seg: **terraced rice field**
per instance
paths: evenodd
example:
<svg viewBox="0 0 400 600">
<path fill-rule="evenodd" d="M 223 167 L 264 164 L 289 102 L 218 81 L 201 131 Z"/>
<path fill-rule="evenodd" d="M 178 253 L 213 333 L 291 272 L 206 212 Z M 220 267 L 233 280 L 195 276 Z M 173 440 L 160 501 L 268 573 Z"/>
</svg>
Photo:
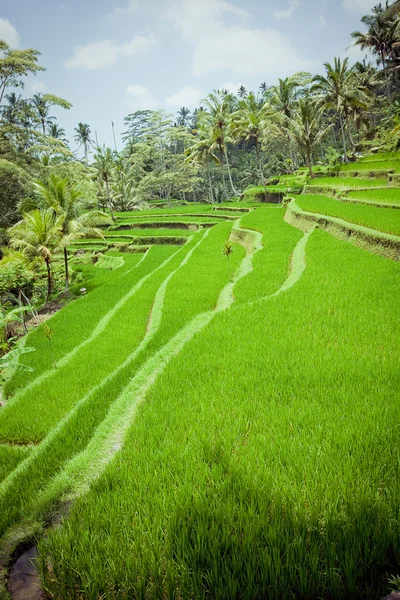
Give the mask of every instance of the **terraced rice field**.
<svg viewBox="0 0 400 600">
<path fill-rule="evenodd" d="M 4 388 L 5 404 L 0 410 L 0 582 L 22 542 L 39 546 L 38 568 L 43 589 L 54 599 L 195 598 L 376 599 L 388 592 L 388 578 L 400 574 L 400 496 L 397 440 L 399 433 L 399 304 L 400 264 L 331 236 L 328 232 L 308 226 L 307 233 L 286 222 L 286 207 L 249 203 L 218 207 L 191 205 L 120 215 L 114 227 L 127 222 L 130 230 L 105 230 L 105 241 L 182 236 L 184 244 L 153 243 L 141 254 L 113 252 L 102 257 L 98 273 L 89 280 L 87 293 L 51 317 L 52 345 L 44 336 L 42 326 L 30 333 L 25 343 L 37 349 L 23 358 L 34 372 L 16 371 Z M 323 196 L 302 194 L 295 199 L 300 208 L 372 228 L 381 236 L 391 232 L 400 235 L 400 210 L 342 202 Z M 212 226 L 179 230 L 179 223 L 205 224 L 204 215 L 208 215 Z M 229 260 L 222 250 L 228 239 L 233 244 Z M 134 227 L 139 221 L 153 223 L 151 228 Z M 65 517 L 56 528 L 51 524 L 61 513 Z M 109 255 L 113 270 L 105 271 Z"/>
<path fill-rule="evenodd" d="M 347 197 L 352 198 L 359 200 L 376 203 L 399 204 L 400 206 L 400 188 L 395 188 L 387 187 L 380 189 L 372 190 L 368 190 L 352 191 L 347 194 Z"/>
<path fill-rule="evenodd" d="M 326 186 L 333 187 L 356 188 L 387 186 L 387 178 L 380 177 L 380 178 L 347 177 L 318 177 L 308 182 L 307 185 L 312 186 Z"/>
</svg>

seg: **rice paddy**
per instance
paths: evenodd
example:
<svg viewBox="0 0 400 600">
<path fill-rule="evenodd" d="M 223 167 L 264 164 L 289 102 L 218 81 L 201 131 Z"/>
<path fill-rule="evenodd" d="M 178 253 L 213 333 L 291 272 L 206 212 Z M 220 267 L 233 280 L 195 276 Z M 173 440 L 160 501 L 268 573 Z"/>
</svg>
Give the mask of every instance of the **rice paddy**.
<svg viewBox="0 0 400 600">
<path fill-rule="evenodd" d="M 39 549 L 38 567 L 44 592 L 54 599 L 269 598 L 273 599 L 379 599 L 389 591 L 389 578 L 400 575 L 400 497 L 397 440 L 399 433 L 399 306 L 400 264 L 312 228 L 307 233 L 286 222 L 286 207 L 242 201 L 223 205 L 181 205 L 120 214 L 101 239 L 78 241 L 71 250 L 100 248 L 93 263 L 89 254 L 72 258 L 70 267 L 87 275 L 87 293 L 60 310 L 48 322 L 52 329 L 51 344 L 40 325 L 29 333 L 25 343 L 37 350 L 23 357 L 33 372 L 16 371 L 4 387 L 0 419 L 0 584 L 5 577 L 19 544 L 34 543 Z M 378 187 L 346 192 L 345 202 L 322 195 L 298 194 L 295 202 L 305 211 L 336 217 L 376 232 L 400 236 L 400 210 L 354 203 L 350 199 L 394 204 L 397 190 L 386 185 L 386 178 L 337 177 L 316 179 L 306 185 L 331 185 L 341 199 L 343 188 Z M 354 171 L 378 162 L 391 166 L 397 156 L 374 157 L 351 165 Z M 134 246 L 142 239 L 149 241 L 141 253 L 109 251 L 109 245 Z M 51 524 L 64 515 L 57 528 Z"/>
</svg>

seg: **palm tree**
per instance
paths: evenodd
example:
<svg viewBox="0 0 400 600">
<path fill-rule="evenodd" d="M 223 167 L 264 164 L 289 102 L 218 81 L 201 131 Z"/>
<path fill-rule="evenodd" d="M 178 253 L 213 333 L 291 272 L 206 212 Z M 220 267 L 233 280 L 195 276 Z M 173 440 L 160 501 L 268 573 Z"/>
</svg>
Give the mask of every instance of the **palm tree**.
<svg viewBox="0 0 400 600">
<path fill-rule="evenodd" d="M 65 129 L 61 127 L 56 123 L 50 123 L 48 126 L 48 131 L 50 136 L 56 139 L 58 139 L 62 141 L 67 143 L 68 141 L 65 136 Z"/>
<path fill-rule="evenodd" d="M 75 142 L 80 146 L 84 146 L 84 154 L 86 163 L 88 163 L 88 155 L 89 147 L 93 145 L 93 141 L 91 138 L 91 130 L 89 125 L 85 123 L 79 122 L 78 127 L 73 130 L 77 133 L 74 137 Z"/>
<path fill-rule="evenodd" d="M 32 99 L 31 103 L 36 119 L 41 126 L 43 135 L 46 135 L 46 126 L 50 125 L 55 118 L 54 116 L 50 116 L 50 106 L 60 106 L 65 109 L 71 108 L 71 103 L 59 97 L 49 94 L 35 94 Z"/>
<path fill-rule="evenodd" d="M 260 92 L 263 94 L 265 94 L 267 92 L 268 88 L 267 84 L 265 83 L 267 82 L 262 82 L 259 87 Z"/>
<path fill-rule="evenodd" d="M 287 129 L 288 133 L 296 145 L 299 151 L 306 163 L 309 169 L 310 178 L 315 178 L 312 168 L 313 164 L 313 155 L 323 138 L 328 132 L 333 125 L 324 126 L 322 125 L 323 110 L 323 106 L 318 107 L 311 99 L 307 97 L 299 101 L 298 107 L 292 116 Z"/>
<path fill-rule="evenodd" d="M 106 189 L 107 201 L 113 221 L 115 220 L 110 193 L 110 183 L 112 179 L 114 170 L 114 154 L 112 150 L 103 146 L 103 148 L 98 147 L 94 156 L 94 161 L 92 165 L 97 172 L 97 177 L 98 181 L 104 183 Z"/>
<path fill-rule="evenodd" d="M 62 179 L 53 174 L 51 175 L 47 184 L 42 181 L 38 180 L 34 182 L 33 201 L 38 209 L 46 210 L 52 209 L 55 215 L 62 217 L 62 222 L 61 237 L 59 241 L 59 247 L 63 250 L 65 274 L 65 287 L 67 293 L 69 288 L 68 246 L 75 240 L 87 237 L 94 238 L 104 238 L 103 234 L 96 228 L 100 225 L 111 224 L 110 219 L 106 214 L 100 211 L 96 211 L 82 212 L 84 197 L 80 188 L 69 183 L 67 179 Z"/>
<path fill-rule="evenodd" d="M 3 119 L 7 122 L 14 125 L 19 124 L 21 120 L 26 112 L 26 101 L 22 99 L 21 95 L 17 96 L 15 92 L 12 92 L 4 97 L 7 101 L 7 104 L 2 107 L 1 111 Z"/>
<path fill-rule="evenodd" d="M 62 236 L 62 232 L 64 216 L 56 213 L 51 207 L 46 209 L 36 209 L 27 213 L 23 214 L 23 219 L 8 230 L 11 247 L 23 251 L 25 255 L 31 258 L 39 256 L 44 260 L 47 272 L 47 293 L 46 302 L 50 299 L 52 288 L 52 279 L 51 270 L 52 254 L 60 242 Z"/>
<path fill-rule="evenodd" d="M 367 26 L 367 32 L 354 31 L 351 35 L 354 40 L 354 45 L 360 46 L 361 50 L 367 49 L 378 57 L 378 61 L 382 66 L 386 82 L 386 89 L 389 102 L 391 101 L 391 95 L 389 73 L 387 59 L 392 56 L 393 48 L 394 44 L 398 41 L 398 28 L 399 22 L 398 15 L 392 14 L 389 10 L 389 3 L 387 2 L 384 8 L 380 3 L 372 9 L 373 15 L 366 15 L 361 18 L 361 22 Z"/>
<path fill-rule="evenodd" d="M 178 125 L 184 127 L 188 124 L 190 120 L 190 116 L 191 112 L 190 109 L 189 109 L 185 107 L 181 107 L 178 112 L 178 117 L 177 121 Z"/>
<path fill-rule="evenodd" d="M 225 163 L 227 167 L 228 175 L 232 191 L 236 196 L 240 195 L 233 184 L 228 155 L 227 144 L 229 140 L 227 133 L 230 124 L 232 100 L 230 94 L 226 94 L 222 91 L 216 91 L 212 93 L 203 101 L 206 106 L 206 110 L 201 115 L 202 121 L 207 123 L 211 133 L 212 147 L 217 147 L 220 155 L 220 161 L 223 175 L 223 160 L 225 157 Z"/>
<path fill-rule="evenodd" d="M 238 109 L 232 115 L 231 129 L 235 138 L 246 142 L 254 144 L 259 170 L 260 176 L 260 181 L 263 186 L 264 182 L 263 165 L 260 149 L 260 144 L 262 137 L 271 132 L 274 127 L 271 121 L 266 114 L 265 109 L 251 92 L 246 99 L 239 102 Z"/>
<path fill-rule="evenodd" d="M 324 64 L 326 75 L 316 75 L 313 79 L 312 91 L 319 95 L 321 103 L 327 108 L 333 110 L 339 118 L 345 160 L 347 160 L 347 147 L 345 131 L 346 125 L 351 142 L 351 133 L 348 127 L 348 118 L 351 107 L 367 108 L 367 99 L 366 90 L 363 90 L 357 82 L 354 71 L 348 68 L 349 61 L 348 57 L 342 62 L 340 58 L 335 58 L 333 66 L 329 63 Z"/>
<path fill-rule="evenodd" d="M 238 90 L 238 97 L 243 99 L 244 98 L 246 97 L 248 92 L 247 91 L 245 87 L 246 86 L 241 85 Z"/>
<path fill-rule="evenodd" d="M 186 150 L 187 159 L 185 159 L 195 165 L 202 164 L 205 168 L 207 173 L 209 186 L 210 198 L 212 204 L 214 201 L 214 197 L 210 167 L 210 158 L 218 164 L 219 164 L 219 160 L 213 151 L 214 149 L 214 144 L 212 138 L 212 132 L 210 128 L 204 125 L 197 133 L 197 138 L 194 144 Z"/>
</svg>

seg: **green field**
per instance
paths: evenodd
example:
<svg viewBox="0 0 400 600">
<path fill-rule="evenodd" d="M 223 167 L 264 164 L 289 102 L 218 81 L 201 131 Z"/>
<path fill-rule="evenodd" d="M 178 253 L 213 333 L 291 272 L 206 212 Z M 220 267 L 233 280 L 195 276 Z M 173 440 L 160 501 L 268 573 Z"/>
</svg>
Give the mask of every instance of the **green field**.
<svg viewBox="0 0 400 600">
<path fill-rule="evenodd" d="M 353 204 L 345 202 L 341 202 L 324 196 L 314 195 L 302 195 L 296 199 L 296 204 L 305 211 L 317 213 L 343 219 L 343 220 L 394 235 L 400 236 L 400 211 L 389 208 L 385 209 L 373 206 L 369 206 L 360 204 Z"/>
<path fill-rule="evenodd" d="M 353 198 L 370 202 L 374 202 L 392 204 L 400 204 L 400 189 L 396 188 L 386 187 L 388 188 L 373 190 L 361 190 L 357 192 L 353 191 L 350 192 L 346 195 L 350 198 Z"/>
<path fill-rule="evenodd" d="M 192 164 L 194 183 L 189 197 L 201 197 L 214 185 L 215 197 L 238 198 L 219 204 L 154 200 L 146 203 L 135 178 L 128 205 L 138 209 L 118 213 L 120 171 L 110 170 L 112 196 L 108 197 L 103 173 L 96 196 L 100 206 L 109 201 L 100 230 L 62 236 L 52 248 L 50 262 L 41 240 L 29 289 L 52 280 L 55 285 L 37 323 L 28 322 L 28 334 L 11 342 L 32 350 L 19 359 L 29 370 L 6 367 L 0 398 L 0 600 L 18 600 L 8 579 L 17 558 L 36 547 L 38 555 L 34 564 L 45 599 L 70 600 L 378 600 L 400 585 L 400 463 L 399 459 L 400 319 L 400 210 L 386 205 L 400 205 L 396 177 L 368 177 L 368 173 L 398 169 L 400 153 L 380 153 L 340 167 L 341 177 L 332 177 L 320 159 L 314 168 L 328 175 L 311 179 L 307 169 L 294 170 L 292 161 L 260 150 L 268 178 L 246 175 L 246 184 L 226 191 L 231 176 L 236 181 L 241 163 L 235 159 L 229 177 L 227 160 Z M 131 175 L 162 164 L 158 145 L 147 155 L 147 142 L 133 145 L 116 166 L 128 162 Z M 188 156 L 177 153 L 178 142 L 162 148 L 169 161 L 165 172 L 154 178 L 150 197 L 167 194 L 159 186 L 170 180 L 176 160 L 186 170 Z M 17 575 L 24 597 L 30 599 L 36 575 Z M 257 192 L 281 192 L 283 203 L 254 202 Z M 95 166 L 79 163 L 88 189 Z M 244 143 L 237 151 L 242 162 L 258 157 L 253 146 L 247 156 Z M 2 296 L 8 301 L 21 302 L 18 286 Z M 280 169 L 287 174 L 271 177 L 273 158 Z M 70 290 L 65 289 L 65 259 L 69 264 Z M 193 135 L 174 126 L 171 135 Z M 139 152 L 145 152 L 139 167 L 134 160 Z M 299 151 L 292 156 L 303 167 Z M 16 337 L 24 332 L 19 322 Z"/>
<path fill-rule="evenodd" d="M 316 186 L 327 186 L 351 188 L 366 187 L 374 187 L 383 186 L 387 185 L 387 179 L 383 178 L 372 178 L 350 177 L 318 177 L 308 181 L 307 185 Z"/>
</svg>

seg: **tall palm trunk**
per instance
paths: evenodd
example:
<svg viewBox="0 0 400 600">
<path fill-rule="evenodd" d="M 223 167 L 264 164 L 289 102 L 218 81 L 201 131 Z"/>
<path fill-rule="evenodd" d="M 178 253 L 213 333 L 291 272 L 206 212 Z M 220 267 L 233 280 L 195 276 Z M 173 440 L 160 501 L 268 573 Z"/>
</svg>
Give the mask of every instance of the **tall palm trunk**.
<svg viewBox="0 0 400 600">
<path fill-rule="evenodd" d="M 231 188 L 235 196 L 240 196 L 240 194 L 236 189 L 233 183 L 230 167 L 228 156 L 227 149 L 225 144 L 223 144 L 223 149 L 226 163 L 227 167 L 229 180 L 230 182 Z"/>
<path fill-rule="evenodd" d="M 112 206 L 109 188 L 108 181 L 108 179 L 106 179 L 105 182 L 106 186 L 107 198 L 108 204 L 111 214 L 112 220 L 115 221 L 115 217 Z"/>
<path fill-rule="evenodd" d="M 52 288 L 51 264 L 50 258 L 46 257 L 45 260 L 47 271 L 47 291 L 46 302 L 48 302 L 51 296 Z"/>
<path fill-rule="evenodd" d="M 211 203 L 214 203 L 214 199 L 212 186 L 211 173 L 208 159 L 207 162 L 207 169 L 209 185 L 210 195 Z"/>
<path fill-rule="evenodd" d="M 67 249 L 65 246 L 63 251 L 64 253 L 64 257 L 65 277 L 65 290 L 67 294 L 69 290 L 69 274 L 68 255 Z"/>
<path fill-rule="evenodd" d="M 258 139 L 255 140 L 256 153 L 258 161 L 261 179 L 260 183 L 264 186 L 264 178 L 262 162 L 261 157 L 261 152 L 260 154 Z"/>
<path fill-rule="evenodd" d="M 385 77 L 386 83 L 387 95 L 389 103 L 391 102 L 390 82 L 389 79 L 387 66 L 385 56 L 385 54 L 383 50 L 380 51 L 382 65 Z"/>
<path fill-rule="evenodd" d="M 343 119 L 341 114 L 339 111 L 339 116 L 340 124 L 342 135 L 342 139 L 344 154 L 344 162 L 348 162 L 347 153 L 347 145 L 345 136 L 345 132 Z"/>
</svg>

